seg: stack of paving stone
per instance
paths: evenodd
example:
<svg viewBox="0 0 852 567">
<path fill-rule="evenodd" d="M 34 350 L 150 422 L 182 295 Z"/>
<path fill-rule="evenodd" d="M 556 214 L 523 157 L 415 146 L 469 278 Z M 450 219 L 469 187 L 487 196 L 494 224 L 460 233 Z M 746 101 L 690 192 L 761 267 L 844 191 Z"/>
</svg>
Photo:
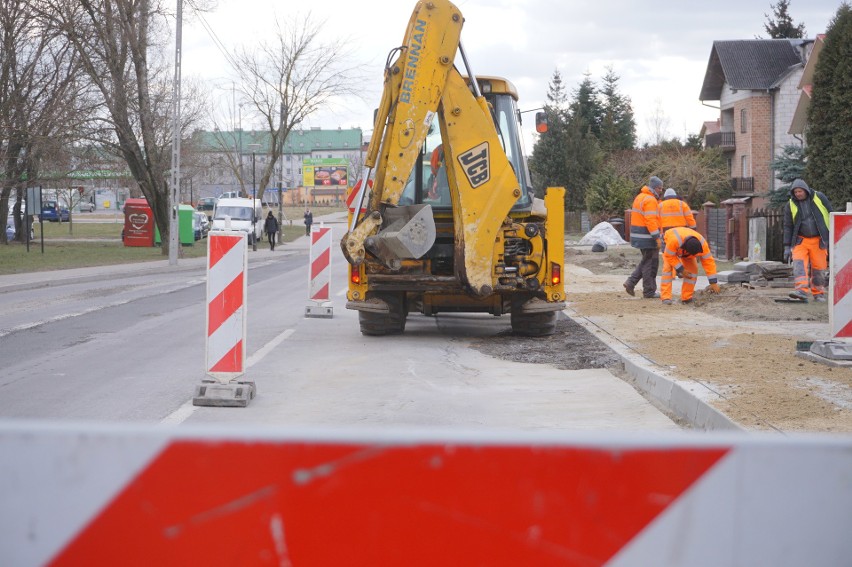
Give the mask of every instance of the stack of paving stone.
<svg viewBox="0 0 852 567">
<path fill-rule="evenodd" d="M 733 270 L 723 271 L 717 274 L 719 283 L 740 284 L 752 287 L 793 288 L 792 266 L 784 263 L 772 261 L 762 261 L 756 262 L 744 261 L 735 264 Z"/>
</svg>

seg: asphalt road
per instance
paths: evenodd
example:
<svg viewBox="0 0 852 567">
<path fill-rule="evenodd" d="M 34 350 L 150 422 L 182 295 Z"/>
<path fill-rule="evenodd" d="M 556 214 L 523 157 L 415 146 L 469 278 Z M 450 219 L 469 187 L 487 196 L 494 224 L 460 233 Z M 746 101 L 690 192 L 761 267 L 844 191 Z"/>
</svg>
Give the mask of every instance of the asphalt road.
<svg viewBox="0 0 852 567">
<path fill-rule="evenodd" d="M 344 309 L 345 262 L 337 249 L 333 247 L 332 286 L 333 319 L 306 318 L 308 273 L 307 238 L 269 252 L 260 246 L 258 252 L 249 251 L 247 369 L 244 379 L 257 383 L 257 397 L 245 408 L 196 407 L 190 403 L 194 388 L 204 378 L 206 275 L 202 262 L 182 260 L 177 267 L 122 272 L 115 268 L 90 271 L 88 277 L 62 283 L 65 273 L 42 274 L 44 288 L 34 283 L 21 290 L 8 286 L 12 275 L 0 278 L 0 358 L 4 362 L 0 383 L 0 418 L 134 422 L 176 425 L 182 423 L 292 425 L 457 427 L 527 430 L 622 429 L 677 429 L 676 425 L 621 380 L 603 369 L 562 371 L 550 365 L 510 362 L 493 358 L 469 347 L 471 342 L 506 332 L 510 325 L 507 317 L 455 314 L 428 318 L 412 313 L 404 335 L 391 337 L 363 337 L 358 330 L 357 313 Z"/>
</svg>

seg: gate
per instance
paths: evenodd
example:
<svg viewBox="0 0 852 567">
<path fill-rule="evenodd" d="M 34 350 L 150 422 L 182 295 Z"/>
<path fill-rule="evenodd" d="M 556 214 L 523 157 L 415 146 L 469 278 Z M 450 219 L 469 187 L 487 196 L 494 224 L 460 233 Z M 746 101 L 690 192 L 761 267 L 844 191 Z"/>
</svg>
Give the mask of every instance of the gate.
<svg viewBox="0 0 852 567">
<path fill-rule="evenodd" d="M 783 262 L 783 208 L 773 209 L 765 208 L 763 209 L 756 209 L 749 214 L 747 218 L 752 218 L 761 217 L 766 219 L 766 247 L 765 256 L 767 260 Z"/>
<path fill-rule="evenodd" d="M 708 243 L 715 258 L 727 258 L 727 212 L 726 208 L 711 208 L 707 207 L 707 237 Z"/>
</svg>

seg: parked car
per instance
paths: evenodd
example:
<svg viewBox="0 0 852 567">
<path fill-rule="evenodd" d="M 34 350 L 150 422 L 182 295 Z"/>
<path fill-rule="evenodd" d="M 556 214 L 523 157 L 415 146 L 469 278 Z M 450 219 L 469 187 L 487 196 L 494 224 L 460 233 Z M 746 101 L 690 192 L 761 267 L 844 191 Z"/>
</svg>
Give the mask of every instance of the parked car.
<svg viewBox="0 0 852 567">
<path fill-rule="evenodd" d="M 207 216 L 204 212 L 196 211 L 193 216 L 193 222 L 194 238 L 196 241 L 206 237 L 209 232 L 210 223 Z"/>
<path fill-rule="evenodd" d="M 93 202 L 87 201 L 83 201 L 79 203 L 78 207 L 81 213 L 82 212 L 93 212 L 95 209 L 95 205 Z"/>
<path fill-rule="evenodd" d="M 59 206 L 56 201 L 49 200 L 44 202 L 43 200 L 41 212 L 38 219 L 42 222 L 46 221 L 53 222 L 67 222 L 70 218 L 70 212 L 65 206 Z"/>
<path fill-rule="evenodd" d="M 218 199 L 214 198 L 202 198 L 197 202 L 196 210 L 204 213 L 208 218 L 208 220 L 212 219 L 213 213 Z"/>
</svg>

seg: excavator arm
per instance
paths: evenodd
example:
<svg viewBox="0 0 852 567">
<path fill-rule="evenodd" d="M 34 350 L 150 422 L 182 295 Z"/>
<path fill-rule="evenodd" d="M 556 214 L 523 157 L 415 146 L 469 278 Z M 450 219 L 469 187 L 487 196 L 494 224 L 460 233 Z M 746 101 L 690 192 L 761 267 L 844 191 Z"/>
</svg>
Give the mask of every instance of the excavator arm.
<svg viewBox="0 0 852 567">
<path fill-rule="evenodd" d="M 344 254 L 350 263 L 357 265 L 363 261 L 365 254 L 365 242 L 383 222 L 383 209 L 398 205 L 403 190 L 436 114 L 460 39 L 463 19 L 458 9 L 446 0 L 421 1 L 416 5 L 409 22 L 402 45 L 398 50 L 398 57 L 386 66 L 383 93 L 374 124 L 374 134 L 368 147 L 365 163 L 365 171 L 376 168 L 367 214 L 361 227 L 356 228 L 356 218 L 341 243 Z M 429 211 L 420 214 L 419 228 L 413 236 L 412 257 L 425 253 L 434 241 L 434 224 L 425 218 Z M 367 184 L 362 182 L 362 191 L 367 191 Z"/>
</svg>

